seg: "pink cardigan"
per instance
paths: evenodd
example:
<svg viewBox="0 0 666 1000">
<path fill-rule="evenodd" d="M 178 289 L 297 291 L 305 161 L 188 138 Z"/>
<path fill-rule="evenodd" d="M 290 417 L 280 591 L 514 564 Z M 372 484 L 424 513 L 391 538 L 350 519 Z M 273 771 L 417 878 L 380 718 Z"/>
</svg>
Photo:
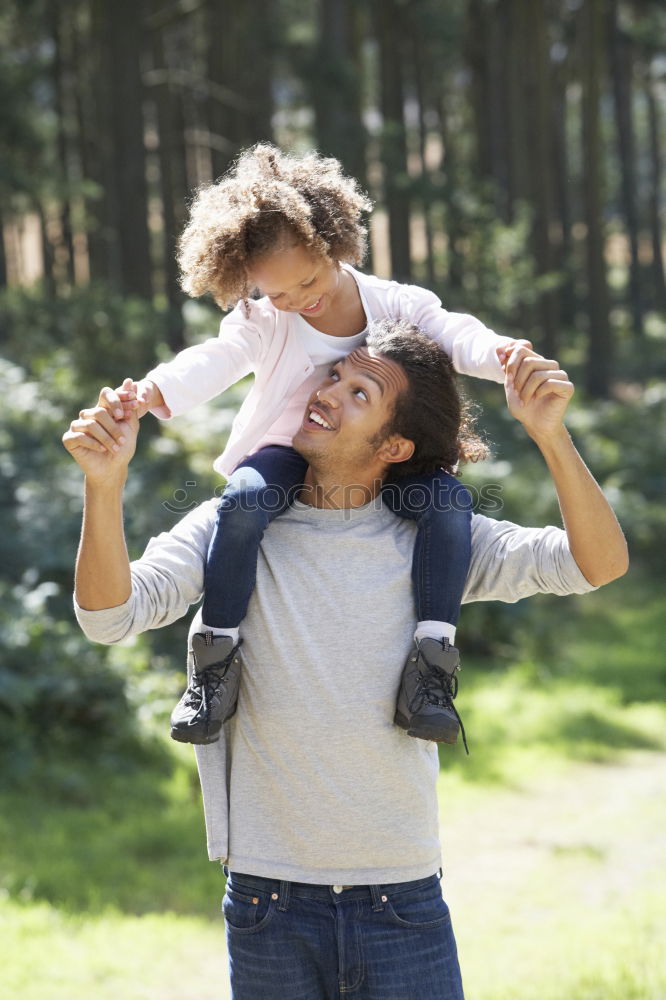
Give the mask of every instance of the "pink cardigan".
<svg viewBox="0 0 666 1000">
<path fill-rule="evenodd" d="M 252 371 L 255 380 L 234 421 L 226 448 L 214 464 L 215 470 L 227 476 L 263 437 L 279 415 L 290 397 L 314 370 L 314 365 L 293 330 L 293 314 L 277 310 L 267 297 L 250 301 L 248 310 L 242 302 L 221 321 L 219 335 L 184 350 L 169 362 L 160 364 L 146 376 L 160 388 L 166 405 L 152 411 L 163 420 L 181 414 L 213 398 Z M 498 346 L 511 342 L 512 338 L 499 337 L 471 315 L 448 312 L 434 293 L 416 286 L 403 284 L 366 275 L 347 265 L 342 265 L 354 276 L 366 308 L 368 324 L 384 317 L 406 319 L 418 326 L 448 354 L 458 372 L 503 383 L 504 375 L 495 351 Z"/>
</svg>

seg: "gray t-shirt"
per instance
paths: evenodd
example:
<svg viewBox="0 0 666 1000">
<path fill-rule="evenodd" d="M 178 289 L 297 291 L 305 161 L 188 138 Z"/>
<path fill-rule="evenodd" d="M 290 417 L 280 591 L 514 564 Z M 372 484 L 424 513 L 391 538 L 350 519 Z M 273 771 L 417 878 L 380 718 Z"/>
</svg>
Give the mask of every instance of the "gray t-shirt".
<svg viewBox="0 0 666 1000">
<path fill-rule="evenodd" d="M 244 666 L 237 713 L 218 744 L 196 748 L 206 815 L 209 857 L 226 859 L 233 870 L 280 879 L 319 883 L 361 884 L 406 881 L 431 875 L 440 865 L 436 784 L 438 761 L 435 744 L 411 738 L 393 723 L 397 689 L 416 623 L 410 575 L 415 529 L 413 522 L 397 518 L 378 500 L 364 507 L 337 511 L 295 505 L 270 525 L 260 548 L 255 592 L 241 629 Z M 201 597 L 204 564 L 216 506 L 210 501 L 189 514 L 170 531 L 151 540 L 142 558 L 132 565 L 133 594 L 126 605 L 94 613 L 77 608 L 78 621 L 89 638 L 107 644 L 178 619 Z M 530 529 L 474 515 L 472 526 L 472 559 L 464 600 L 515 601 L 540 591 L 563 595 L 592 591 L 570 553 L 565 533 L 558 528 Z"/>
</svg>

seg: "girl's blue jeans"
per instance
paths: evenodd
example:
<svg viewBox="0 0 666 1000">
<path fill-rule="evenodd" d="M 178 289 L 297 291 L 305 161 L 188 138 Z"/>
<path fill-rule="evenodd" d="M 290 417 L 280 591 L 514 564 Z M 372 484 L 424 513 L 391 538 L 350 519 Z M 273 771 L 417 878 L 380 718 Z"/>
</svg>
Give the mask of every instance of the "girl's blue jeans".
<svg viewBox="0 0 666 1000">
<path fill-rule="evenodd" d="M 233 1000 L 334 1000 L 347 995 L 358 1000 L 465 1000 L 451 920 L 437 876 L 406 883 L 344 887 L 280 881 L 242 874 L 230 873 L 222 908 L 225 916 Z"/>
<path fill-rule="evenodd" d="M 297 496 L 304 479 L 307 463 L 292 447 L 268 446 L 246 459 L 231 475 L 220 501 L 216 525 L 209 548 L 205 577 L 202 616 L 204 624 L 211 627 L 237 628 L 245 616 L 254 587 L 259 546 L 265 530 L 273 519 L 285 511 Z M 466 488 L 448 473 L 441 471 L 433 475 L 401 478 L 384 486 L 381 497 L 395 514 L 417 522 L 417 531 L 412 568 L 412 576 L 418 619 L 457 623 L 471 555 L 471 498 Z"/>
</svg>

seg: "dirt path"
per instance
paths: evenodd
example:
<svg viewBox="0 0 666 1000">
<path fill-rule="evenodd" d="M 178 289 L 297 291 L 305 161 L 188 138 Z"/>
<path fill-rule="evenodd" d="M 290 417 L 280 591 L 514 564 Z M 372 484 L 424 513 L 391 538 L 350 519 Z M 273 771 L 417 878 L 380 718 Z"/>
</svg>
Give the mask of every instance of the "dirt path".
<svg viewBox="0 0 666 1000">
<path fill-rule="evenodd" d="M 451 907 L 468 999 L 533 998 L 532 986 L 541 983 L 538 1000 L 574 1000 L 604 997 L 608 1000 L 651 1000 L 664 997 L 663 937 L 666 933 L 666 754 L 640 752 L 612 764 L 574 764 L 561 774 L 547 774 L 517 790 L 489 791 L 487 797 L 466 794 L 443 815 L 442 834 L 445 861 L 444 894 Z"/>
<path fill-rule="evenodd" d="M 549 775 L 541 782 L 533 780 L 523 789 L 491 792 L 486 802 L 478 802 L 467 812 L 453 805 L 449 821 L 444 807 L 442 835 L 449 898 L 461 902 L 492 886 L 499 893 L 530 879 L 531 874 L 545 863 L 587 861 L 586 892 L 596 901 L 634 890 L 638 884 L 666 868 L 666 840 L 663 823 L 666 806 L 666 754 L 642 752 L 627 756 L 620 764 L 576 764 L 561 774 Z"/>
</svg>

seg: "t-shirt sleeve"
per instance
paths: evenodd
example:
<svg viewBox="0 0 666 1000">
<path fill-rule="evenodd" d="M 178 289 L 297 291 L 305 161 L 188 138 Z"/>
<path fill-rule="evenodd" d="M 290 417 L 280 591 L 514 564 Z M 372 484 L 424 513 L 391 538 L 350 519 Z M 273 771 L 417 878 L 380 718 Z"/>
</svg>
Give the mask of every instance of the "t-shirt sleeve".
<svg viewBox="0 0 666 1000">
<path fill-rule="evenodd" d="M 560 596 L 587 593 L 597 589 L 588 582 L 579 568 L 571 552 L 566 532 L 557 527 L 525 528 L 506 521 L 498 521 L 479 515 L 472 515 L 472 557 L 463 602 L 494 600 L 512 603 L 538 593 L 548 593 Z"/>
<path fill-rule="evenodd" d="M 208 501 L 186 515 L 171 531 L 162 533 L 150 540 L 141 558 L 131 563 L 132 594 L 126 603 L 113 608 L 96 611 L 85 610 L 74 601 L 75 615 L 84 633 L 90 640 L 105 644 L 113 644 L 148 630 L 162 627 L 180 619 L 202 597 L 205 562 L 216 509 L 217 501 Z"/>
</svg>

